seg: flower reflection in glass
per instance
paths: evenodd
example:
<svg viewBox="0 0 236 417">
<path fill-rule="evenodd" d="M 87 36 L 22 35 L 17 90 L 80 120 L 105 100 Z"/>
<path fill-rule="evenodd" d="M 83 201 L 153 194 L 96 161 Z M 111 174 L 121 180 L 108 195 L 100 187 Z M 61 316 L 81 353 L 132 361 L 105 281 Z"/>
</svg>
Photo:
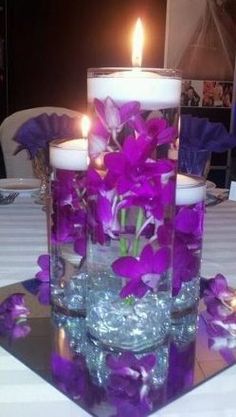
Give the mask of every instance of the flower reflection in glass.
<svg viewBox="0 0 236 417">
<path fill-rule="evenodd" d="M 84 356 L 81 354 L 76 354 L 76 357 L 71 360 L 54 353 L 52 356 L 51 364 L 53 377 L 56 384 L 63 392 L 71 396 L 75 400 L 82 400 L 87 406 L 92 407 L 95 403 L 99 403 L 102 397 L 103 390 L 99 387 L 94 384 L 90 375 Z"/>
<path fill-rule="evenodd" d="M 19 338 L 24 337 L 30 332 L 30 328 L 27 322 L 27 318 L 30 312 L 26 305 L 25 306 L 24 294 L 20 293 L 14 293 L 5 299 L 0 305 L 0 335 L 6 335 L 10 337 L 10 339 L 15 339 Z"/>
<path fill-rule="evenodd" d="M 110 369 L 110 373 L 107 385 L 107 390 L 108 400 L 117 407 L 117 412 L 114 416 L 118 417 L 135 416 L 135 417 L 144 416 L 152 410 L 152 403 L 151 372 L 155 366 L 156 362 L 156 358 L 154 354 L 148 354 L 138 359 L 133 353 L 127 351 L 118 356 L 113 356 L 112 354 L 108 354 L 106 360 L 107 367 Z"/>
</svg>

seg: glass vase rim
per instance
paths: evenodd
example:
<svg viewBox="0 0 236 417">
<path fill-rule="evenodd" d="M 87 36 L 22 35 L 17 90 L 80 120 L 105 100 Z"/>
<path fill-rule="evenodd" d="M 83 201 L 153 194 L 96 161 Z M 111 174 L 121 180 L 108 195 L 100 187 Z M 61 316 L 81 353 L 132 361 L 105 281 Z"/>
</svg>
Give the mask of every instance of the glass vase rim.
<svg viewBox="0 0 236 417">
<path fill-rule="evenodd" d="M 104 75 L 112 75 L 112 73 L 117 72 L 122 72 L 122 73 L 126 71 L 129 72 L 133 71 L 137 76 L 137 78 L 140 73 L 146 72 L 155 73 L 160 75 L 164 78 L 178 79 L 181 80 L 182 78 L 182 71 L 179 69 L 166 68 L 152 67 L 136 67 L 131 66 L 127 67 L 91 67 L 87 69 L 87 74 L 88 78 L 92 78 L 91 77 L 96 75 L 98 77 Z"/>
<path fill-rule="evenodd" d="M 87 142 L 87 138 L 79 137 L 65 137 L 63 138 L 53 139 L 53 140 L 49 142 L 49 147 L 56 147 L 60 148 L 60 145 L 63 143 L 76 141 L 81 140 L 86 140 Z M 73 148 L 70 147 L 69 149 L 73 149 Z M 65 147 L 64 149 L 66 150 L 67 148 Z M 74 149 L 77 149 L 76 146 Z"/>
</svg>

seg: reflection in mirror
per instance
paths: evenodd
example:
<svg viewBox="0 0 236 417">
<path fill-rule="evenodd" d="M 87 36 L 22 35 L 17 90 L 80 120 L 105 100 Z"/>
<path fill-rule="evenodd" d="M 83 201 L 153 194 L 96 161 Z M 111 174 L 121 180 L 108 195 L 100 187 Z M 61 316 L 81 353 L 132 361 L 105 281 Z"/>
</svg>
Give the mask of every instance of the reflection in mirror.
<svg viewBox="0 0 236 417">
<path fill-rule="evenodd" d="M 122 417 L 130 416 L 139 417 L 144 417 L 184 394 L 209 378 L 236 362 L 236 350 L 232 335 L 229 343 L 229 336 L 213 335 L 209 328 L 213 324 L 209 320 L 209 313 L 202 304 L 201 308 L 202 312 L 198 317 L 192 313 L 173 323 L 169 340 L 154 350 L 138 354 L 127 351 L 117 352 L 107 351 L 91 342 L 86 333 L 85 319 L 56 314 L 50 315 L 50 309 L 45 302 L 46 289 L 34 280 L 30 280 L 23 283 L 7 287 L 1 290 L 0 307 L 0 344 L 11 353 L 74 401 L 80 406 L 95 416 Z M 12 337 L 10 329 L 4 332 L 2 324 L 7 315 L 13 317 L 15 321 L 12 327 Z M 210 287 L 202 288 L 206 299 L 217 286 L 218 281 L 213 281 Z M 15 305 L 21 305 L 20 316 L 14 314 Z M 15 325 L 21 325 L 22 332 L 15 333 Z M 10 294 L 19 294 L 4 301 Z"/>
</svg>

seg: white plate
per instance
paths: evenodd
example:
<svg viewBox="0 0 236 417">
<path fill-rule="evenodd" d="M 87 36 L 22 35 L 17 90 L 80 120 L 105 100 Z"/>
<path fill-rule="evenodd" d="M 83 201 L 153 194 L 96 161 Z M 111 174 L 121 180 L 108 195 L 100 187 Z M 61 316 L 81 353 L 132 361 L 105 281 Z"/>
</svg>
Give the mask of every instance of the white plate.
<svg viewBox="0 0 236 417">
<path fill-rule="evenodd" d="M 0 179 L 0 191 L 3 192 L 13 192 L 24 193 L 29 192 L 29 193 L 37 191 L 40 189 L 40 180 L 36 178 L 8 178 L 4 179 Z"/>
</svg>

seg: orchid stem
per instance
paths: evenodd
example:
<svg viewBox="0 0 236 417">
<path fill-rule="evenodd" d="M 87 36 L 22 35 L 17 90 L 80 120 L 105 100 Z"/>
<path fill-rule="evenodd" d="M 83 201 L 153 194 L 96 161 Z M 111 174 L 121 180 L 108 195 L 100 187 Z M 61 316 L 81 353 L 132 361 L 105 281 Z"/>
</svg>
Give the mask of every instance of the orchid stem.
<svg viewBox="0 0 236 417">
<path fill-rule="evenodd" d="M 137 234 L 139 230 L 141 227 L 143 219 L 143 211 L 141 207 L 138 211 L 136 222 L 136 238 L 134 239 L 133 246 L 133 256 L 137 257 L 139 250 L 139 245 L 140 239 L 138 235 Z"/>
<path fill-rule="evenodd" d="M 127 243 L 125 238 L 123 237 L 121 237 L 120 240 L 120 252 L 121 256 L 125 256 L 127 253 Z M 121 209 L 121 227 L 122 233 L 124 229 L 125 231 L 126 214 L 126 209 Z"/>
</svg>

